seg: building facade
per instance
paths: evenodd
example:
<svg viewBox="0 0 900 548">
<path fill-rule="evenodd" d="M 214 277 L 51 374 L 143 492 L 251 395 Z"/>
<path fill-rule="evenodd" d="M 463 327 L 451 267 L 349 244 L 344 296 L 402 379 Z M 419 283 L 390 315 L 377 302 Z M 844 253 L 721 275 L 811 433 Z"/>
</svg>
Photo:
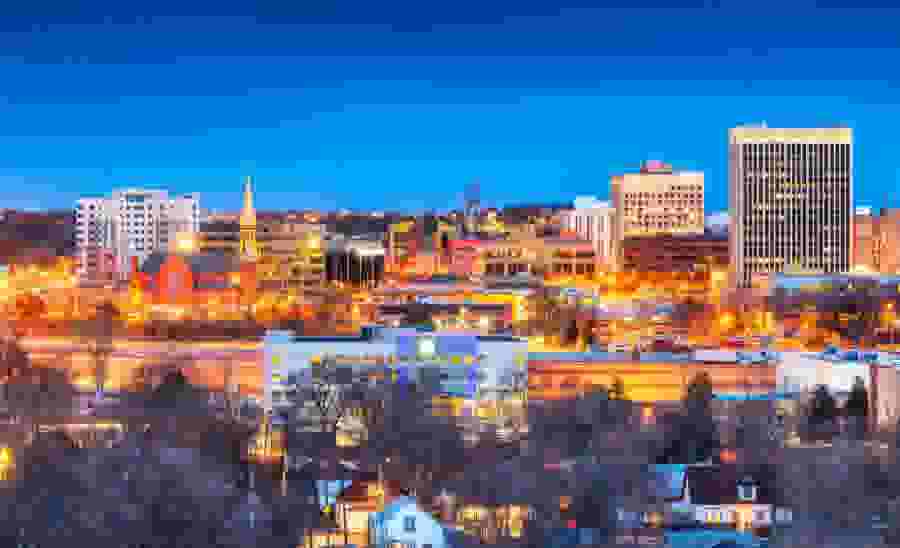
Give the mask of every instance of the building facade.
<svg viewBox="0 0 900 548">
<path fill-rule="evenodd" d="M 131 271 L 130 264 L 134 258 L 141 264 L 154 252 L 167 250 L 178 233 L 195 233 L 200 226 L 199 196 L 192 194 L 170 199 L 167 192 L 161 190 L 127 189 L 113 191 L 111 198 L 84 198 L 77 200 L 75 208 L 75 251 L 77 266 L 76 275 L 87 278 L 91 273 L 91 256 L 103 255 L 96 248 L 111 249 L 116 256 L 116 271 L 120 279 L 127 278 Z"/>
<path fill-rule="evenodd" d="M 597 258 L 593 242 L 570 237 L 532 237 L 517 239 L 477 239 L 453 240 L 449 242 L 451 261 L 449 268 L 450 273 L 459 276 L 483 276 L 498 278 L 527 274 L 555 277 L 573 276 L 592 277 L 597 271 Z"/>
<path fill-rule="evenodd" d="M 375 370 L 379 367 L 389 367 L 395 372 L 399 382 L 409 382 L 424 370 L 438 371 L 447 375 L 441 382 L 442 390 L 449 394 L 476 395 L 487 395 L 514 385 L 516 373 L 525 371 L 528 354 L 528 340 L 506 336 L 487 336 L 449 332 L 426 332 L 413 329 L 397 329 L 378 327 L 365 327 L 361 336 L 298 337 L 286 332 L 268 332 L 263 343 L 263 360 L 264 407 L 268 410 L 289 405 L 287 393 L 311 379 L 311 368 L 322 359 L 333 359 L 338 366 L 351 368 L 355 371 Z"/>
<path fill-rule="evenodd" d="M 378 242 L 337 238 L 328 242 L 325 255 L 325 273 L 327 281 L 355 286 L 368 287 L 375 287 L 381 284 L 384 278 L 385 268 L 385 251 L 383 245 Z"/>
<path fill-rule="evenodd" d="M 729 230 L 732 276 L 732 283 L 739 287 L 750 287 L 757 277 L 798 268 L 808 272 L 829 274 L 849 271 L 853 255 L 853 221 L 852 130 L 847 128 L 809 129 L 778 129 L 763 127 L 739 127 L 729 131 L 729 188 L 730 226 Z"/>
<path fill-rule="evenodd" d="M 237 314 L 255 302 L 257 281 L 252 263 L 243 262 L 233 255 L 217 253 L 171 254 L 156 253 L 146 260 L 135 276 L 131 294 L 136 294 L 143 305 L 150 308 L 159 307 L 169 311 L 190 312 L 197 308 Z"/>
<path fill-rule="evenodd" d="M 704 176 L 702 172 L 674 171 L 672 166 L 657 161 L 647 162 L 641 167 L 640 172 L 611 177 L 611 194 L 614 211 L 613 240 L 618 265 L 622 260 L 621 242 L 627 237 L 666 234 L 702 234 L 704 230 Z"/>
<path fill-rule="evenodd" d="M 392 273 L 400 273 L 411 266 L 415 259 L 422 235 L 419 230 L 421 228 L 415 219 L 406 219 L 389 226 L 386 237 L 386 269 Z"/>
<path fill-rule="evenodd" d="M 253 206 L 252 188 L 248 179 L 244 189 L 244 204 L 238 221 L 231 218 L 218 218 L 202 224 L 196 238 L 196 249 L 202 252 L 223 253 L 243 257 L 248 261 L 256 263 L 258 270 L 258 280 L 262 290 L 314 290 L 323 287 L 326 281 L 324 246 L 325 229 L 323 225 L 308 222 L 305 215 L 294 213 L 271 215 L 257 215 Z"/>
<path fill-rule="evenodd" d="M 711 234 L 688 236 L 664 235 L 666 236 L 628 238 L 623 243 L 623 269 L 627 272 L 688 272 L 703 271 L 709 268 L 727 270 L 729 258 L 729 245 L 727 235 Z"/>
<path fill-rule="evenodd" d="M 853 268 L 883 274 L 900 274 L 900 252 L 897 247 L 900 243 L 900 209 L 882 209 L 878 215 L 873 215 L 871 209 L 859 207 L 855 211 L 853 226 Z"/>
<path fill-rule="evenodd" d="M 562 213 L 561 219 L 564 230 L 574 233 L 582 239 L 589 241 L 593 244 L 599 269 L 612 269 L 615 265 L 615 259 L 613 233 L 613 227 L 615 220 L 615 211 L 610 202 L 597 201 L 595 197 L 579 197 L 574 200 L 574 209 Z"/>
</svg>

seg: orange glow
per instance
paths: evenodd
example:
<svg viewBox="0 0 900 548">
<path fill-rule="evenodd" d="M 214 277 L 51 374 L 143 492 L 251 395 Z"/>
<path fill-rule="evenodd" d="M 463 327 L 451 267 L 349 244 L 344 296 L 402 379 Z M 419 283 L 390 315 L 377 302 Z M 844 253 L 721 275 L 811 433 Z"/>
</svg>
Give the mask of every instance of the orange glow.
<svg viewBox="0 0 900 548">
<path fill-rule="evenodd" d="M 734 463 L 736 460 L 736 455 L 734 451 L 726 449 L 720 452 L 720 460 L 725 463 Z"/>
</svg>

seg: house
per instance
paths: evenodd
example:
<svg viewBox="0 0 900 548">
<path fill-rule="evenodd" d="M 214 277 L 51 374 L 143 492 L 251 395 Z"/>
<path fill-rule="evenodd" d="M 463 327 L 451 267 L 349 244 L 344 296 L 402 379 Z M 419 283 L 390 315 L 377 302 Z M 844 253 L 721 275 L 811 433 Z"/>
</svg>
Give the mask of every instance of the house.
<svg viewBox="0 0 900 548">
<path fill-rule="evenodd" d="M 439 509 L 441 519 L 454 529 L 489 544 L 520 539 L 525 536 L 530 523 L 536 521 L 536 510 L 534 506 L 537 502 L 556 500 L 567 493 L 562 484 L 566 473 L 559 470 L 544 470 L 539 459 L 526 459 L 520 457 L 477 470 L 469 470 L 442 483 L 442 493 L 435 498 L 434 506 Z"/>
<path fill-rule="evenodd" d="M 326 459 L 314 460 L 310 459 L 305 463 L 292 466 L 288 474 L 306 483 L 314 493 L 319 507 L 324 508 L 336 504 L 338 495 L 348 488 L 356 481 L 377 479 L 377 474 L 374 478 L 369 474 L 355 470 L 333 459 Z"/>
<path fill-rule="evenodd" d="M 385 507 L 383 511 L 372 514 L 369 521 L 371 545 L 376 548 L 445 548 L 448 544 L 446 532 L 440 523 L 429 514 L 421 510 L 414 499 L 410 497 L 399 497 Z"/>
<path fill-rule="evenodd" d="M 348 539 L 354 544 L 361 545 L 369 544 L 368 534 L 370 533 L 369 522 L 371 516 L 375 513 L 380 511 L 395 500 L 406 495 L 406 491 L 399 482 L 388 480 L 380 481 L 376 480 L 355 481 L 339 493 L 333 508 L 326 509 L 333 517 L 338 527 L 346 530 Z"/>
<path fill-rule="evenodd" d="M 683 511 L 693 514 L 696 522 L 707 527 L 735 529 L 741 531 L 754 531 L 766 537 L 775 519 L 780 524 L 791 522 L 792 517 L 790 509 L 779 507 L 775 485 L 775 475 L 773 467 L 759 467 L 752 471 L 744 471 L 733 465 L 698 465 L 686 467 L 682 492 L 670 501 L 673 511 Z"/>
<path fill-rule="evenodd" d="M 732 530 L 718 530 L 697 529 L 693 530 L 665 531 L 665 545 L 674 548 L 723 548 L 727 547 L 736 548 L 746 548 L 759 546 L 760 542 L 752 533 Z"/>
</svg>

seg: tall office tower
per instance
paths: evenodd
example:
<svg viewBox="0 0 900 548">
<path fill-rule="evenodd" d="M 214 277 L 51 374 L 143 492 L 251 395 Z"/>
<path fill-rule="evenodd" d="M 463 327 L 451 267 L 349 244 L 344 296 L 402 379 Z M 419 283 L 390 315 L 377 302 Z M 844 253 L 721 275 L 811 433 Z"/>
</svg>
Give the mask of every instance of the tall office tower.
<svg viewBox="0 0 900 548">
<path fill-rule="evenodd" d="M 657 161 L 651 161 L 643 164 L 639 172 L 611 177 L 611 194 L 614 211 L 613 243 L 617 266 L 623 265 L 623 239 L 636 236 L 669 235 L 695 235 L 704 233 L 704 177 L 703 172 L 674 171 L 670 165 Z"/>
<path fill-rule="evenodd" d="M 561 213 L 561 219 L 564 229 L 573 232 L 581 238 L 592 242 L 597 260 L 597 266 L 601 269 L 609 269 L 613 267 L 615 262 L 613 239 L 613 226 L 615 219 L 614 210 L 610 202 L 598 201 L 595 197 L 587 196 L 574 199 L 574 209 Z"/>
<path fill-rule="evenodd" d="M 77 200 L 75 208 L 75 234 L 76 274 L 83 278 L 89 275 L 91 260 L 97 256 L 99 250 L 111 250 L 115 257 L 115 267 L 118 279 L 127 279 L 131 273 L 131 264 L 134 259 L 139 265 L 154 251 L 167 251 L 176 234 L 197 232 L 199 225 L 199 198 L 195 193 L 176 198 L 169 198 L 168 192 L 161 190 L 127 189 L 113 191 L 111 198 L 84 198 Z"/>
<path fill-rule="evenodd" d="M 789 270 L 810 273 L 840 273 L 850 270 L 853 254 L 853 223 L 852 130 L 848 128 L 796 129 L 778 129 L 763 126 L 734 128 L 729 131 L 729 183 L 730 219 L 729 242 L 733 286 L 751 287 L 755 278 Z"/>
</svg>

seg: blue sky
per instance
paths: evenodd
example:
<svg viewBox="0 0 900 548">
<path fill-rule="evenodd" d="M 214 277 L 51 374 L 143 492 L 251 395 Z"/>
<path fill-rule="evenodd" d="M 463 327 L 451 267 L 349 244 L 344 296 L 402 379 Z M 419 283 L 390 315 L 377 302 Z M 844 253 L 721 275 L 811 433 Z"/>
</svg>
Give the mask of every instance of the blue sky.
<svg viewBox="0 0 900 548">
<path fill-rule="evenodd" d="M 846 123 L 855 129 L 856 200 L 860 205 L 896 206 L 898 131 L 898 11 L 871 7 L 839 8 L 820 2 L 696 2 L 682 5 L 629 2 L 627 10 L 602 3 L 453 2 L 261 2 L 224 5 L 193 2 L 148 4 L 92 2 L 60 13 L 59 6 L 32 2 L 0 9 L 0 207 L 69 207 L 78 195 L 107 193 L 116 186 L 143 186 L 200 193 L 204 207 L 238 209 L 242 175 L 256 176 L 258 208 L 445 209 L 459 205 L 464 184 L 478 178 L 487 204 L 568 200 L 579 194 L 608 195 L 608 175 L 634 169 L 647 158 L 706 172 L 708 211 L 727 208 L 727 129 L 735 125 L 766 120 L 770 126 L 815 126 Z"/>
</svg>

